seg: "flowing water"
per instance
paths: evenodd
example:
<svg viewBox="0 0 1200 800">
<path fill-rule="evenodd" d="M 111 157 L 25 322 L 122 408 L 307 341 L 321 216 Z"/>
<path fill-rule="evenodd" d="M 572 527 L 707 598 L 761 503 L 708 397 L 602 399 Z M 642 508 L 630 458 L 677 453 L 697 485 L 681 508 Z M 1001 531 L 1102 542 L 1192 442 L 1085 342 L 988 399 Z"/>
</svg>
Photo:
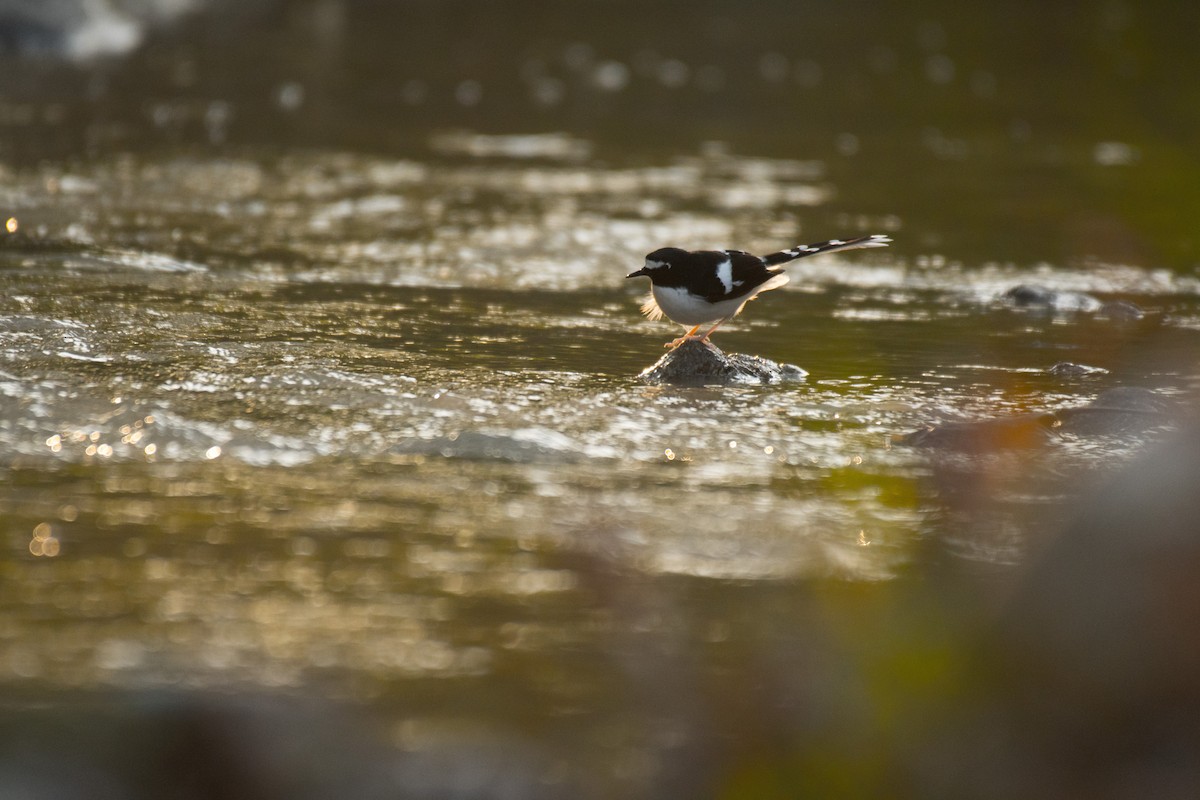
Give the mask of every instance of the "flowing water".
<svg viewBox="0 0 1200 800">
<path fill-rule="evenodd" d="M 24 691 L 300 691 L 373 710 L 398 752 L 437 753 L 462 770 L 483 751 L 527 767 L 524 787 L 577 796 L 651 796 L 755 779 L 762 754 L 749 747 L 737 780 L 696 766 L 747 737 L 817 742 L 828 714 L 877 724 L 854 698 L 858 679 L 809 649 L 813 640 L 865 671 L 871 641 L 904 653 L 878 604 L 863 610 L 859 587 L 914 582 L 945 562 L 1003 576 L 1070 515 L 1070 500 L 1155 437 L 1058 435 L 1050 446 L 967 455 L 900 446 L 893 439 L 928 425 L 1081 407 L 1111 386 L 1144 386 L 1183 406 L 1200 386 L 1200 280 L 1193 271 L 1101 262 L 1009 261 L 948 249 L 911 204 L 860 212 L 841 200 L 845 168 L 825 160 L 751 156 L 712 142 L 671 154 L 607 158 L 587 135 L 438 133 L 404 157 L 333 148 L 157 149 L 8 164 L 0 191 L 9 230 L 0 239 L 0 685 L 14 698 Z M 801 366 L 808 378 L 787 384 L 686 388 L 647 385 L 637 377 L 679 330 L 638 316 L 646 285 L 623 277 L 663 244 L 770 251 L 798 243 L 867 233 L 891 234 L 896 247 L 793 262 L 790 285 L 762 297 L 713 337 L 720 347 Z M 1002 295 L 1023 283 L 1064 292 L 1055 307 L 1017 308 Z M 1097 300 L 1134 302 L 1142 317 L 1106 314 Z M 1036 250 L 1039 228 L 1014 229 L 1017 251 Z M 404 780 L 413 797 L 425 789 L 432 767 Z M 1059 361 L 1087 367 L 1065 377 L 1048 369 Z"/>
</svg>

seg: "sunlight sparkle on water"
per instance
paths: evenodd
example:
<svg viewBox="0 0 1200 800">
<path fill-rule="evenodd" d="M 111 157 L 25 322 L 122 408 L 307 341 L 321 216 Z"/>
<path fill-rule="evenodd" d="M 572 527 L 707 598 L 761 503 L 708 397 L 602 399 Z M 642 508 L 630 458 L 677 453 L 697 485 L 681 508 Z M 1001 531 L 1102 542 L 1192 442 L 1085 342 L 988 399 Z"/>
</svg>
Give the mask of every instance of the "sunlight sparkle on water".
<svg viewBox="0 0 1200 800">
<path fill-rule="evenodd" d="M 53 528 L 49 523 L 41 522 L 33 530 L 32 537 L 28 547 L 30 553 L 35 556 L 44 557 L 54 557 L 60 554 L 60 540 L 53 535 Z"/>
</svg>

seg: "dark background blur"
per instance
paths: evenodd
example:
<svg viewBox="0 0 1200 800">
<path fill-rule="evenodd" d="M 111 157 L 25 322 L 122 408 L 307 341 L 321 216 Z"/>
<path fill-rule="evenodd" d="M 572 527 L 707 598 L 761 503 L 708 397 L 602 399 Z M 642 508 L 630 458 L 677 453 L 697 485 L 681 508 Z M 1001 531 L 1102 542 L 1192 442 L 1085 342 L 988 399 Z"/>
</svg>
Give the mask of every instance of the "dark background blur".
<svg viewBox="0 0 1200 800">
<path fill-rule="evenodd" d="M 840 193 L 831 210 L 899 214 L 910 228 L 904 247 L 940 251 L 969 263 L 1082 259 L 1189 270 L 1197 265 L 1200 173 L 1200 8 L 1194 2 L 1097 0 L 1049 4 L 1020 0 L 985 4 L 850 2 L 476 2 L 468 0 L 123 0 L 91 5 L 69 0 L 8 0 L 0 9 L 0 158 L 8 162 L 166 146 L 342 148 L 392 154 L 425 153 L 432 132 L 463 128 L 486 133 L 565 131 L 587 138 L 593 157 L 612 162 L 652 163 L 716 140 L 740 153 L 822 160 Z"/>
</svg>

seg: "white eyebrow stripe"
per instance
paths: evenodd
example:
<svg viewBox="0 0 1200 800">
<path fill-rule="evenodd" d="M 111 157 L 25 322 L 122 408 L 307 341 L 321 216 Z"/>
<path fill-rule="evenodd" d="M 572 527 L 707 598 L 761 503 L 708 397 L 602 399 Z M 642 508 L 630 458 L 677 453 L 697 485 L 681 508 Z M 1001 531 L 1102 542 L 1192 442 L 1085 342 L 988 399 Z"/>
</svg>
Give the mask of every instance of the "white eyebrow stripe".
<svg viewBox="0 0 1200 800">
<path fill-rule="evenodd" d="M 645 269 L 657 269 L 662 268 L 668 266 L 668 262 L 659 261 L 650 259 L 647 259 L 645 263 Z"/>
<path fill-rule="evenodd" d="M 732 269 L 732 260 L 727 258 L 716 266 L 716 276 L 724 287 L 726 295 L 733 291 Z"/>
</svg>

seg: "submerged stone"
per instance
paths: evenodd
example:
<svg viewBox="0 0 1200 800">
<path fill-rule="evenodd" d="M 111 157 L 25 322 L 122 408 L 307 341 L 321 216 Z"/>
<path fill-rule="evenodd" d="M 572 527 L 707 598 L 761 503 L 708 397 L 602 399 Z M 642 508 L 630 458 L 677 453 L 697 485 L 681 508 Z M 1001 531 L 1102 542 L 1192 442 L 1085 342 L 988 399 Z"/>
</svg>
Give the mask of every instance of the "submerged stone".
<svg viewBox="0 0 1200 800">
<path fill-rule="evenodd" d="M 1103 301 L 1089 294 L 1075 291 L 1057 290 L 1030 284 L 1021 284 L 1006 291 L 1000 298 L 1002 302 L 1012 308 L 1061 313 L 1077 313 L 1088 314 L 1114 321 L 1135 321 L 1143 319 L 1147 313 L 1134 303 L 1123 300 Z"/>
<path fill-rule="evenodd" d="M 1137 387 L 1117 387 L 1100 393 L 1095 400 L 1084 406 L 1062 409 L 1042 414 L 1025 414 L 1002 418 L 931 425 L 921 430 L 892 438 L 893 443 L 907 446 L 978 453 L 1004 450 L 1036 448 L 1054 440 L 1058 434 L 1067 433 L 1077 436 L 1136 435 L 1173 423 L 1177 416 L 1174 404 L 1167 398 L 1153 390 Z"/>
<path fill-rule="evenodd" d="M 696 340 L 688 340 L 668 352 L 653 365 L 642 371 L 639 377 L 648 383 L 657 384 L 690 385 L 769 384 L 802 380 L 808 375 L 806 371 L 793 365 L 779 363 L 756 356 L 725 353 L 714 345 Z"/>
<path fill-rule="evenodd" d="M 1137 321 L 1146 317 L 1146 313 L 1142 308 L 1131 302 L 1122 300 L 1104 302 L 1097 316 L 1117 321 Z"/>
</svg>

